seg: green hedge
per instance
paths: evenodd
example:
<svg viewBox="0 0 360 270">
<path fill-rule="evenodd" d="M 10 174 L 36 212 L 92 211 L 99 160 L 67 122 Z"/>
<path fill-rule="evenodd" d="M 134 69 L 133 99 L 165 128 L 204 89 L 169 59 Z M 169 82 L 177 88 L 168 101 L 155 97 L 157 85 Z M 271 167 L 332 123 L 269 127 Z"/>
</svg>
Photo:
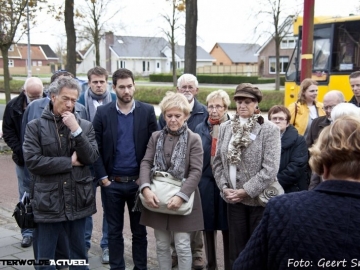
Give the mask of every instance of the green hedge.
<svg viewBox="0 0 360 270">
<path fill-rule="evenodd" d="M 270 83 L 274 83 L 275 79 L 274 78 L 270 78 L 264 79 L 257 76 L 245 76 L 225 75 L 197 75 L 197 78 L 199 83 L 219 84 L 238 84 L 246 82 L 249 83 L 259 84 Z M 153 74 L 149 75 L 149 80 L 152 82 L 172 82 L 172 74 Z"/>
<path fill-rule="evenodd" d="M 25 81 L 21 80 L 10 80 L 10 85 L 11 93 L 20 93 Z M 0 92 L 5 92 L 4 83 L 4 81 L 2 80 L 0 80 Z"/>
<path fill-rule="evenodd" d="M 165 95 L 167 91 L 175 91 L 174 87 L 155 87 L 137 86 L 135 93 L 135 99 L 148 103 L 155 104 L 159 104 L 162 99 Z M 284 91 L 265 90 L 262 91 L 263 95 L 263 99 L 259 106 L 262 111 L 268 111 L 271 107 L 275 105 L 284 104 Z M 217 90 L 215 89 L 203 88 L 198 92 L 197 98 L 201 103 L 206 104 L 206 98 L 210 92 Z M 229 94 L 231 101 L 235 90 L 226 90 Z M 236 107 L 235 103 L 233 100 L 230 106 L 230 109 L 235 109 Z"/>
</svg>

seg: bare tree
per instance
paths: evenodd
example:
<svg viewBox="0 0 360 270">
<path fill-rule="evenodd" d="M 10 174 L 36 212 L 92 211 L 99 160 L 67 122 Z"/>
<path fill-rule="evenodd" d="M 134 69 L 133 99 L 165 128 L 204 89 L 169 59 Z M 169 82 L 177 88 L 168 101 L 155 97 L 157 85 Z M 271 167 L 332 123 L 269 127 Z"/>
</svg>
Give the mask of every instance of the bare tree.
<svg viewBox="0 0 360 270">
<path fill-rule="evenodd" d="M 161 14 L 161 16 L 165 19 L 168 24 L 170 28 L 170 30 L 163 28 L 162 29 L 163 33 L 166 35 L 167 39 L 170 44 L 172 56 L 172 69 L 173 81 L 173 85 L 176 86 L 177 82 L 177 76 L 176 71 L 177 67 L 176 63 L 175 54 L 176 40 L 175 31 L 181 28 L 181 24 L 180 20 L 181 20 L 180 12 L 184 10 L 184 4 L 182 0 L 165 0 L 171 2 L 171 10 L 172 10 L 170 15 L 166 14 Z"/>
<path fill-rule="evenodd" d="M 276 72 L 275 85 L 275 89 L 280 90 L 280 45 L 282 40 L 291 32 L 291 28 L 293 24 L 293 17 L 298 14 L 300 9 L 298 4 L 296 5 L 294 1 L 276 0 L 260 0 L 257 4 L 261 6 L 261 9 L 257 9 L 257 15 L 260 22 L 255 28 L 255 32 L 261 31 L 264 33 L 268 33 L 273 38 L 275 42 Z"/>
<path fill-rule="evenodd" d="M 36 11 L 37 1 L 25 0 L 14 0 L 12 1 L 0 1 L 0 48 L 2 55 L 3 61 L 4 83 L 6 103 L 10 101 L 11 97 L 10 92 L 10 77 L 8 61 L 8 50 L 13 44 L 18 42 L 14 40 L 16 35 L 20 38 L 25 32 L 27 28 L 26 20 L 27 18 L 26 9 L 29 4 L 29 20 L 33 20 L 35 11 Z M 39 4 L 43 1 L 38 0 Z"/>
<path fill-rule="evenodd" d="M 186 13 L 185 36 L 185 63 L 184 72 L 192 74 L 196 77 L 196 71 L 197 49 L 197 23 L 198 17 L 197 4 L 197 0 L 186 0 Z"/>
<path fill-rule="evenodd" d="M 90 44 L 94 44 L 95 48 L 95 53 L 96 65 L 100 67 L 100 41 L 105 32 L 105 26 L 113 17 L 119 13 L 122 8 L 118 3 L 113 0 L 92 0 L 90 1 L 86 1 L 86 6 L 79 7 L 79 12 L 81 13 L 81 17 L 83 28 L 78 34 L 79 40 L 87 40 Z"/>
<path fill-rule="evenodd" d="M 66 70 L 70 72 L 76 76 L 76 35 L 74 21 L 74 0 L 65 0 L 65 10 L 64 12 L 65 26 L 67 38 L 67 49 L 66 66 Z"/>
</svg>

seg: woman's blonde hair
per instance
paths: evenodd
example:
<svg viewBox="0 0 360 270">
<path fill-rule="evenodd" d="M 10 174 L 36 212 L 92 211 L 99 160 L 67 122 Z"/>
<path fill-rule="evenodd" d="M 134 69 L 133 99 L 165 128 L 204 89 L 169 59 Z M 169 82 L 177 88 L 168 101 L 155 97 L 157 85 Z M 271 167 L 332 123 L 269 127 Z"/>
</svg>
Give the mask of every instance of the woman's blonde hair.
<svg viewBox="0 0 360 270">
<path fill-rule="evenodd" d="M 190 113 L 190 109 L 191 111 L 190 105 L 188 101 L 184 95 L 180 93 L 176 93 L 169 91 L 168 91 L 165 96 L 162 100 L 159 105 L 162 114 L 164 115 L 167 110 L 172 109 L 177 109 L 181 110 L 187 117 Z"/>
<path fill-rule="evenodd" d="M 321 176 L 324 172 L 324 165 L 329 171 L 330 174 L 340 180 L 345 178 L 360 179 L 360 122 L 359 117 L 356 117 L 347 115 L 339 117 L 333 124 L 324 128 L 315 144 L 309 149 L 311 157 L 309 162 L 312 170 Z"/>
<path fill-rule="evenodd" d="M 306 90 L 312 85 L 318 85 L 318 82 L 309 78 L 307 78 L 303 80 L 300 85 L 300 89 L 298 101 L 299 102 L 302 104 L 306 104 L 306 100 L 305 95 Z"/>
<path fill-rule="evenodd" d="M 225 107 L 227 110 L 231 103 L 230 98 L 227 92 L 221 89 L 212 92 L 207 96 L 206 100 L 206 104 L 208 104 L 208 102 L 214 99 L 221 98 Z"/>
</svg>

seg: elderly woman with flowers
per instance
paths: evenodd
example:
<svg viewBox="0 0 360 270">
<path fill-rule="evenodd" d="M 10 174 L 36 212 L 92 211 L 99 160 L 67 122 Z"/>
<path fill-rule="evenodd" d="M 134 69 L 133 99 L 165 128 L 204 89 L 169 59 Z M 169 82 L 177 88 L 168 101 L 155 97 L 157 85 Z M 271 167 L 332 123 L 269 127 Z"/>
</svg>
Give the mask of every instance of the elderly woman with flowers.
<svg viewBox="0 0 360 270">
<path fill-rule="evenodd" d="M 216 152 L 213 165 L 214 176 L 223 198 L 228 204 L 228 219 L 229 233 L 230 237 L 229 242 L 230 263 L 231 269 L 235 260 L 239 254 L 244 248 L 254 230 L 262 218 L 264 207 L 258 202 L 257 197 L 263 190 L 271 185 L 275 181 L 279 168 L 281 149 L 280 132 L 278 127 L 269 121 L 265 122 L 258 109 L 258 104 L 262 99 L 262 93 L 258 88 L 248 83 L 242 83 L 236 87 L 234 98 L 237 107 L 236 114 L 231 120 L 223 123 L 220 127 Z"/>
</svg>

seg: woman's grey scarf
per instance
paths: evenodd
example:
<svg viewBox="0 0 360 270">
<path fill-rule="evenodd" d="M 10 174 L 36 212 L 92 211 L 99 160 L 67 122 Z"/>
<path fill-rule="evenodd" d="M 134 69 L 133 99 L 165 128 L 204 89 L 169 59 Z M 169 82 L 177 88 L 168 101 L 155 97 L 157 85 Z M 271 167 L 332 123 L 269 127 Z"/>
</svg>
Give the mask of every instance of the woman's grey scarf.
<svg viewBox="0 0 360 270">
<path fill-rule="evenodd" d="M 97 108 L 95 106 L 93 100 L 98 100 L 96 101 L 103 100 L 103 104 L 106 104 L 112 101 L 110 91 L 106 90 L 102 95 L 97 95 L 92 92 L 90 88 L 88 89 L 87 89 L 84 95 L 85 101 L 85 106 L 88 110 L 91 122 L 93 121 L 96 111 Z"/>
<path fill-rule="evenodd" d="M 185 172 L 185 163 L 187 148 L 188 133 L 187 129 L 187 125 L 185 122 L 180 129 L 176 131 L 171 131 L 166 125 L 161 132 L 156 145 L 156 149 L 154 161 L 154 166 L 152 170 L 152 173 L 156 171 L 166 171 L 178 180 L 183 181 Z M 164 148 L 164 141 L 167 134 L 170 134 L 175 136 L 179 136 L 179 140 L 176 144 L 172 154 L 170 163 L 170 167 L 167 169 L 164 153 L 163 146 Z"/>
</svg>

